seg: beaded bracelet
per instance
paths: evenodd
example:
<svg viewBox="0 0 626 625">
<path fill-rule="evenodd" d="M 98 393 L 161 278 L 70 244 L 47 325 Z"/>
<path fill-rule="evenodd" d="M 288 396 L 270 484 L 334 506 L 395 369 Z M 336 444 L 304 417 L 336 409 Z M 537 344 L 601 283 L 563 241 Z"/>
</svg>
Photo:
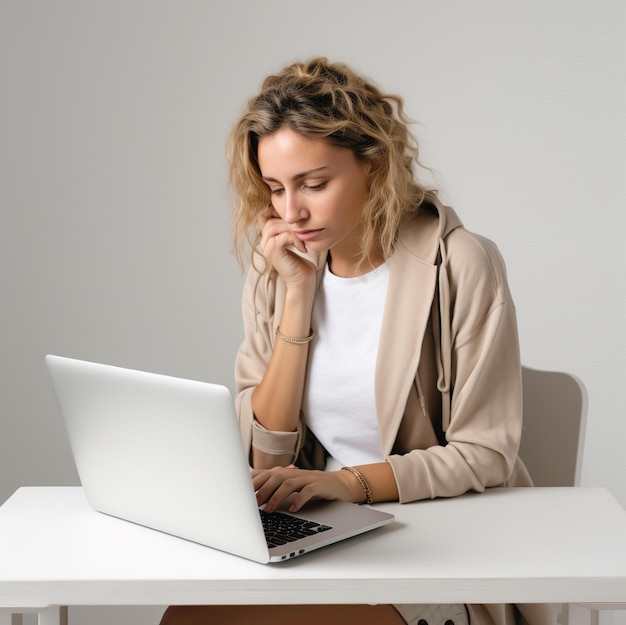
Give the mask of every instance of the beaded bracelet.
<svg viewBox="0 0 626 625">
<path fill-rule="evenodd" d="M 283 341 L 293 344 L 306 344 L 312 341 L 314 336 L 314 332 L 312 329 L 309 336 L 305 337 L 292 337 L 286 336 L 281 333 L 277 327 L 276 332 L 276 336 Z"/>
<path fill-rule="evenodd" d="M 367 482 L 360 472 L 354 468 L 349 466 L 345 466 L 341 469 L 349 471 L 356 477 L 364 491 L 366 496 L 366 499 L 365 503 L 369 505 L 373 502 L 372 492 Z"/>
</svg>

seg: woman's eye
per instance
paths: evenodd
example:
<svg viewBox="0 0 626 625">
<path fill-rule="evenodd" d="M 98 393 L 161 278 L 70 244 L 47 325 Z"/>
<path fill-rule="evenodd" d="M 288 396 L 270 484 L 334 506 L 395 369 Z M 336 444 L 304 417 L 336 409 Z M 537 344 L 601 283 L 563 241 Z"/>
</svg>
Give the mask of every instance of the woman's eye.
<svg viewBox="0 0 626 625">
<path fill-rule="evenodd" d="M 285 190 L 281 188 L 278 188 L 274 189 L 270 189 L 270 193 L 273 195 L 281 195 L 284 191 Z"/>
<path fill-rule="evenodd" d="M 318 191 L 322 190 L 326 187 L 327 183 L 328 182 L 324 182 L 314 185 L 307 185 L 307 189 L 311 190 L 312 191 Z"/>
</svg>

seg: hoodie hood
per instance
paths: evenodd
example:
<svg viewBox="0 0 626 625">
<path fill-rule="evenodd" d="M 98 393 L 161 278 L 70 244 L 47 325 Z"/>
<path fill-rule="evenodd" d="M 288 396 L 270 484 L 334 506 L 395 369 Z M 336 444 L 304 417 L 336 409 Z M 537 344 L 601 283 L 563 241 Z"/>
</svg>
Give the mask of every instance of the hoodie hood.
<svg viewBox="0 0 626 625">
<path fill-rule="evenodd" d="M 448 257 L 446 247 L 446 241 L 449 234 L 458 228 L 463 227 L 461 220 L 453 209 L 437 201 L 426 205 L 420 214 L 406 230 L 400 240 L 412 253 L 426 263 L 435 267 L 437 272 L 436 291 L 433 295 L 432 309 L 433 327 L 437 373 L 437 388 L 442 396 L 442 426 L 444 433 L 450 425 L 451 402 L 451 354 L 452 350 L 451 309 L 450 284 L 448 272 Z M 424 398 L 418 381 L 418 394 L 420 403 L 425 411 Z"/>
</svg>

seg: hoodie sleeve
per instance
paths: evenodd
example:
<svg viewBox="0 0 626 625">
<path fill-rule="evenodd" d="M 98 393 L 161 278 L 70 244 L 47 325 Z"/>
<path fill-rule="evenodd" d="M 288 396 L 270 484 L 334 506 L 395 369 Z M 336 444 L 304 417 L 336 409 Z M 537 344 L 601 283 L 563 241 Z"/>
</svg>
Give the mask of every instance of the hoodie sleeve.
<svg viewBox="0 0 626 625">
<path fill-rule="evenodd" d="M 505 483 L 514 469 L 521 435 L 522 417 L 521 368 L 515 308 L 508 287 L 504 262 L 495 245 L 486 239 L 473 235 L 462 229 L 456 229 L 441 243 L 442 259 L 440 268 L 439 303 L 435 307 L 437 386 L 443 402 L 442 415 L 445 444 L 389 457 L 397 482 L 402 502 L 442 496 L 455 496 L 470 490 L 479 491 Z"/>
</svg>

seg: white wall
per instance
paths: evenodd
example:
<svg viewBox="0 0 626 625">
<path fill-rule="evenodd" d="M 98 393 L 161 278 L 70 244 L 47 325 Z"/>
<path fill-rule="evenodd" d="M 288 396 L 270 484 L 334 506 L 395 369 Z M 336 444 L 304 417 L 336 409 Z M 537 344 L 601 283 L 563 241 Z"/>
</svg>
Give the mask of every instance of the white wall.
<svg viewBox="0 0 626 625">
<path fill-rule="evenodd" d="M 623 448 L 626 432 L 625 368 L 626 336 L 622 326 L 626 264 L 623 247 L 626 147 L 626 3 L 617 1 L 385 0 L 302 0 L 155 1 L 3 0 L 0 4 L 0 282 L 0 503 L 21 485 L 77 483 L 71 457 L 43 365 L 43 354 L 52 352 L 231 385 L 234 354 L 241 337 L 239 308 L 240 274 L 230 251 L 229 215 L 225 192 L 224 141 L 245 97 L 254 93 L 264 75 L 292 60 L 318 54 L 348 62 L 406 100 L 409 114 L 415 119 L 425 161 L 435 169 L 446 196 L 470 228 L 496 239 L 505 256 L 518 309 L 524 362 L 530 366 L 576 372 L 589 390 L 589 407 L 582 484 L 607 486 L 626 505 Z"/>
</svg>

